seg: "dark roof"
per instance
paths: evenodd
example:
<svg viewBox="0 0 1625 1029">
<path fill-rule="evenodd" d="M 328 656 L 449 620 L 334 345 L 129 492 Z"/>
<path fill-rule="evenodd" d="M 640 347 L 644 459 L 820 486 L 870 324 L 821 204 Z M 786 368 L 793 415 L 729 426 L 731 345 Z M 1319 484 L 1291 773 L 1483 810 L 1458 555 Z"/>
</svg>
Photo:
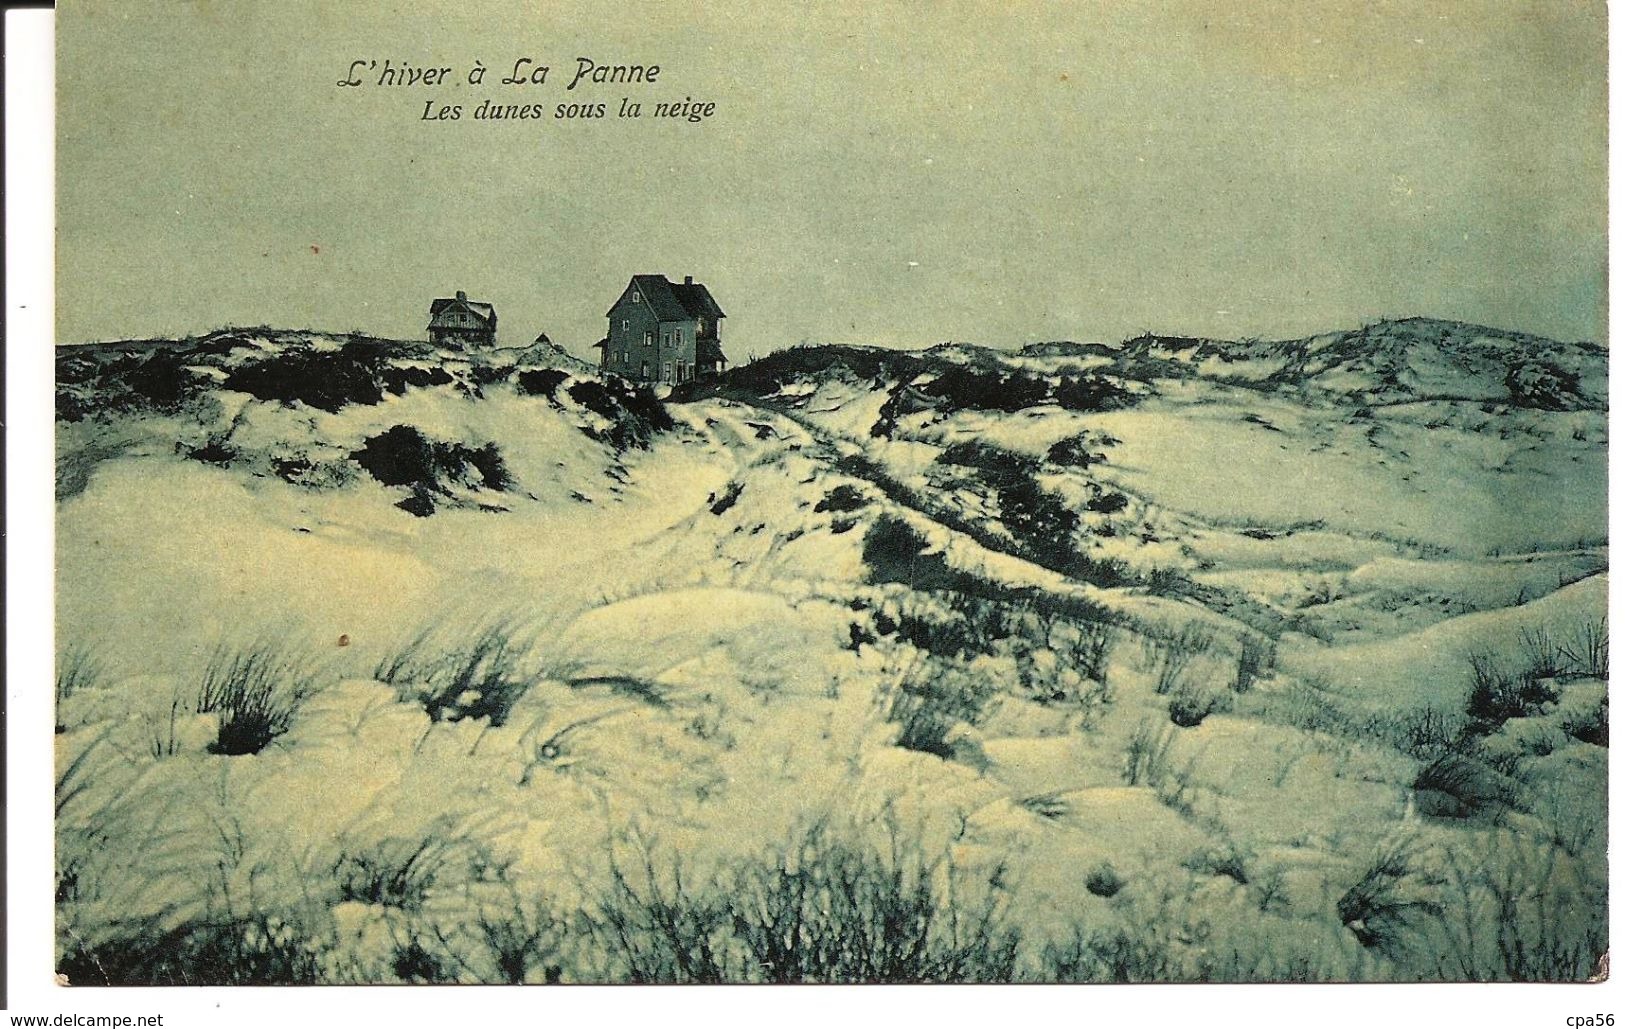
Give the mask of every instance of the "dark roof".
<svg viewBox="0 0 1625 1029">
<path fill-rule="evenodd" d="M 707 288 L 701 283 L 673 283 L 670 287 L 678 300 L 693 318 L 708 318 L 713 320 L 725 317 L 724 313 L 717 304 Z"/>
<path fill-rule="evenodd" d="M 708 338 L 697 341 L 696 364 L 705 365 L 714 365 L 718 360 L 726 363 L 726 359 L 717 340 Z"/>
<path fill-rule="evenodd" d="M 433 300 L 430 311 L 431 319 L 430 325 L 433 326 L 437 317 L 448 308 L 455 306 L 462 306 L 478 317 L 489 324 L 494 324 L 496 320 L 494 307 L 488 303 L 467 300 L 464 295 L 452 298 L 441 298 Z"/>
<path fill-rule="evenodd" d="M 676 321 L 701 318 L 715 319 L 726 317 L 705 286 L 698 283 L 672 283 L 663 275 L 641 274 L 633 276 L 626 293 L 635 288 L 650 305 L 659 321 Z"/>
</svg>

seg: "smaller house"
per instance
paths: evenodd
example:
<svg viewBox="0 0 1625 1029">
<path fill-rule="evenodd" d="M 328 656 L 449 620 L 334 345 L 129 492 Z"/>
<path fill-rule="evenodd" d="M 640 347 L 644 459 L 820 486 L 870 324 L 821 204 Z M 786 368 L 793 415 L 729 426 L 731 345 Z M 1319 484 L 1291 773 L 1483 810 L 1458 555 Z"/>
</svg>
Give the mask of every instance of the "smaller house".
<svg viewBox="0 0 1625 1029">
<path fill-rule="evenodd" d="M 496 341 L 497 317 L 492 304 L 476 301 L 470 301 L 464 291 L 458 290 L 453 298 L 439 298 L 432 302 L 428 330 L 429 342 L 437 344 L 451 343 L 487 347 L 494 346 Z"/>
</svg>

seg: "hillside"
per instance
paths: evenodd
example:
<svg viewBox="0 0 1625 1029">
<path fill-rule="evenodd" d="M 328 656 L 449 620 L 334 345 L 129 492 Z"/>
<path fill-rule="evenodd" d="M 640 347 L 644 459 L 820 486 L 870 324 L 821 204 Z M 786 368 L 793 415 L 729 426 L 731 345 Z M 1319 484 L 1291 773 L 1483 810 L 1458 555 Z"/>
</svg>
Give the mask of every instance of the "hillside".
<svg viewBox="0 0 1625 1029">
<path fill-rule="evenodd" d="M 1044 343 L 1011 353 L 957 344 L 910 352 L 858 347 L 795 347 L 658 400 L 545 348 L 474 355 L 413 342 L 261 329 L 58 350 L 58 965 L 76 982 L 1312 980 L 1577 979 L 1591 975 L 1606 940 L 1606 352 L 1478 327 L 1413 319 L 1278 343 L 1142 337 L 1119 344 Z"/>
</svg>

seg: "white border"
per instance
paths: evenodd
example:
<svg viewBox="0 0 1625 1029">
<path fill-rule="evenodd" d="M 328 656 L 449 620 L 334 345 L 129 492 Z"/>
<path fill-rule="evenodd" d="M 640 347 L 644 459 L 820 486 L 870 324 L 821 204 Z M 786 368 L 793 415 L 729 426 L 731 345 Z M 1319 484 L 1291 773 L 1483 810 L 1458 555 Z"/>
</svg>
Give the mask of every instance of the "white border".
<svg viewBox="0 0 1625 1029">
<path fill-rule="evenodd" d="M 7 371 L 7 664 L 8 886 L 9 1011 L 18 1014 L 165 1014 L 165 1025 L 281 1026 L 292 1020 L 336 1024 L 449 1025 L 518 1020 L 531 1024 L 657 1020 L 661 1027 L 739 1018 L 786 1026 L 839 1023 L 956 1024 L 1054 1018 L 1061 1024 L 1203 1025 L 1293 1025 L 1368 1029 L 1390 1025 L 1565 1026 L 1568 1016 L 1611 1012 L 1625 1026 L 1620 976 L 1601 986 L 1099 987 L 608 988 L 124 989 L 64 990 L 52 984 L 51 762 L 50 704 L 53 555 L 53 288 L 54 12 L 7 11 L 6 16 Z M 1610 138 L 1619 132 L 1617 96 L 1611 88 Z M 1625 389 L 1615 375 L 1610 404 L 1618 410 Z M 1610 535 L 1617 533 L 1618 496 L 1611 493 Z M 1624 624 L 1616 593 L 1610 603 L 1613 625 Z M 1620 903 L 1615 899 L 1612 939 L 1620 940 Z M 1618 296 L 1617 265 L 1610 264 L 1610 296 Z M 1610 39 L 1610 64 L 1620 56 L 1620 43 Z M 1619 825 L 1618 789 L 1610 818 Z"/>
</svg>

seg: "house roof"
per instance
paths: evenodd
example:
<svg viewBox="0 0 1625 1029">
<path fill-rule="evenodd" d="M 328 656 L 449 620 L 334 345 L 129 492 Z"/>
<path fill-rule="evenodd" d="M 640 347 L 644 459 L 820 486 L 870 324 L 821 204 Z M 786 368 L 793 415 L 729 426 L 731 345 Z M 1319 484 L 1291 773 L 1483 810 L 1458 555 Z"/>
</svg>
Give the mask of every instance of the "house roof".
<svg viewBox="0 0 1625 1029">
<path fill-rule="evenodd" d="M 454 307 L 463 307 L 486 323 L 494 325 L 496 318 L 493 305 L 487 303 L 467 300 L 466 296 L 460 294 L 455 298 L 438 298 L 432 302 L 430 312 L 431 317 L 430 326 L 434 326 L 440 315 L 447 310 Z"/>
<path fill-rule="evenodd" d="M 633 276 L 622 296 L 634 289 L 647 301 L 659 321 L 677 321 L 701 318 L 718 319 L 726 316 L 703 284 L 687 282 L 679 284 L 670 282 L 664 275 L 641 274 Z M 613 309 L 606 313 L 606 317 L 613 313 Z"/>
</svg>

